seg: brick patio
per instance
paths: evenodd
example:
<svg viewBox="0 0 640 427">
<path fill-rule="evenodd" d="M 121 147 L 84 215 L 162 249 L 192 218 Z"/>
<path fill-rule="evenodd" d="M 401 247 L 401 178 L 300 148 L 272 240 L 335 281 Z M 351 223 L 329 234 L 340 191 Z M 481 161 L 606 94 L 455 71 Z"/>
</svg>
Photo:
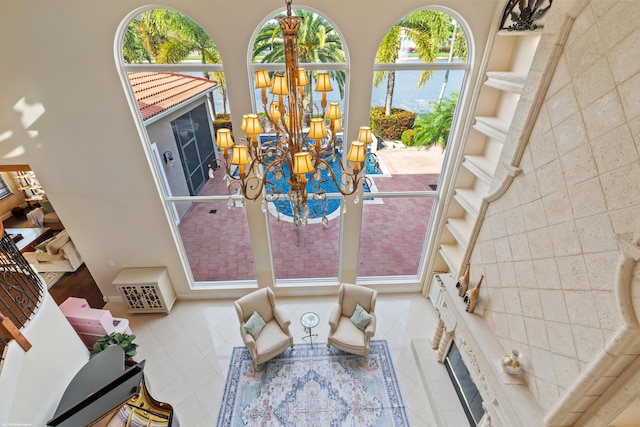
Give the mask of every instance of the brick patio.
<svg viewBox="0 0 640 427">
<path fill-rule="evenodd" d="M 227 199 L 222 201 L 206 202 L 194 202 L 182 219 L 178 229 L 183 241 L 188 260 L 196 282 L 240 280 L 255 280 L 255 274 L 249 232 L 243 208 L 227 209 Z M 407 198 L 388 198 L 374 202 L 365 202 L 357 273 L 359 277 L 376 276 L 416 275 L 431 213 L 433 198 Z M 291 222 L 279 221 L 270 213 L 269 223 L 271 232 L 273 260 L 277 279 L 321 278 L 334 278 L 338 276 L 338 256 L 340 217 L 331 220 L 327 229 L 323 230 L 321 224 L 309 224 L 303 227 L 300 236 L 300 245 L 296 247 L 296 234 Z M 389 175 L 371 176 L 378 190 L 387 192 L 412 190 L 428 191 L 438 180 L 443 154 L 440 148 L 436 147 L 430 150 L 379 150 L 378 154 Z M 227 195 L 222 169 L 218 170 L 215 177 L 207 182 L 200 195 Z M 289 255 L 295 251 L 295 260 Z"/>
</svg>

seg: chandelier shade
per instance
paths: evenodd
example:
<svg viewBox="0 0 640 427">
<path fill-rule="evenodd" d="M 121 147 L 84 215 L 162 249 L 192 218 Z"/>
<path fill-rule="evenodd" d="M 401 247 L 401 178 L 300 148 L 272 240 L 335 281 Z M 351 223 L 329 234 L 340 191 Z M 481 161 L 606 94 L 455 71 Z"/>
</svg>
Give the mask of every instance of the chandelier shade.
<svg viewBox="0 0 640 427">
<path fill-rule="evenodd" d="M 331 86 L 329 73 L 325 72 L 319 72 L 317 75 L 317 79 L 316 84 L 315 91 L 320 92 L 328 92 L 332 91 L 332 86 Z"/>
<path fill-rule="evenodd" d="M 221 128 L 216 131 L 216 139 L 218 147 L 226 149 L 233 147 L 234 143 L 231 134 L 231 130 L 226 128 Z"/>
<path fill-rule="evenodd" d="M 360 169 L 360 164 L 365 161 L 366 152 L 365 143 L 358 141 L 353 141 L 350 148 L 347 158 L 350 162 L 354 163 L 354 169 Z"/>
<path fill-rule="evenodd" d="M 277 17 L 284 44 L 285 73 L 258 69 L 254 74 L 255 88 L 260 90 L 263 118 L 256 114 L 246 114 L 242 116 L 241 130 L 245 133 L 245 143 L 234 144 L 230 133 L 219 129 L 216 135 L 216 146 L 224 150 L 225 179 L 230 193 L 229 207 L 233 207 L 232 197 L 240 193 L 246 200 L 256 200 L 262 196 L 262 208 L 265 213 L 267 204 L 282 199 L 291 203 L 286 215 L 292 215 L 291 220 L 298 232 L 308 221 L 310 213 L 308 199 L 314 199 L 314 215 L 319 216 L 324 227 L 328 225 L 326 213 L 327 191 L 344 196 L 356 193 L 368 180 L 363 163 L 371 162 L 377 170 L 377 157 L 366 149 L 372 140 L 372 133 L 359 135 L 358 140 L 351 142 L 347 157 L 343 160 L 342 136 L 338 137 L 338 133 L 342 131 L 340 104 L 332 101 L 327 108 L 327 94 L 333 90 L 330 73 L 325 71 L 307 71 L 298 67 L 298 33 L 303 17 L 292 15 L 291 0 L 285 0 L 287 8 L 286 15 Z M 304 86 L 310 86 L 310 77 L 315 79 L 315 91 L 322 94 L 320 108 L 304 96 Z M 279 220 L 283 210 L 279 201 L 276 207 Z M 232 147 L 233 151 L 229 162 L 227 150 Z"/>
<path fill-rule="evenodd" d="M 309 130 L 306 137 L 313 139 L 320 139 L 324 138 L 328 135 L 327 130 L 325 126 L 323 118 L 312 118 L 310 121 L 310 125 Z"/>
<path fill-rule="evenodd" d="M 302 87 L 303 86 L 307 86 L 310 84 L 308 78 L 306 71 L 307 70 L 301 69 L 299 69 L 298 86 Z"/>
<path fill-rule="evenodd" d="M 289 93 L 285 75 L 273 75 L 273 82 L 271 87 L 270 92 L 275 95 L 287 95 Z"/>
<path fill-rule="evenodd" d="M 231 162 L 233 164 L 242 166 L 250 163 L 248 155 L 248 151 L 246 146 L 234 146 L 233 151 Z"/>
<path fill-rule="evenodd" d="M 260 120 L 257 114 L 248 114 L 246 123 L 245 132 L 250 135 L 257 135 L 263 132 L 263 129 L 260 123 Z"/>
<path fill-rule="evenodd" d="M 340 108 L 338 103 L 329 103 L 329 108 L 326 115 L 326 118 L 330 120 L 337 120 L 341 118 L 342 117 L 341 115 Z"/>
<path fill-rule="evenodd" d="M 306 174 L 314 170 L 314 168 L 311 157 L 309 152 L 295 153 L 294 169 L 294 173 L 299 175 L 302 174 Z"/>
<path fill-rule="evenodd" d="M 373 141 L 372 135 L 371 131 L 371 128 L 367 126 L 362 126 L 364 127 L 360 127 L 358 136 L 357 140 L 366 144 L 374 142 Z"/>
<path fill-rule="evenodd" d="M 271 80 L 269 76 L 269 74 L 267 70 L 261 70 L 257 72 L 256 71 L 255 76 L 256 80 L 255 85 L 256 88 L 266 88 L 271 86 Z"/>
</svg>

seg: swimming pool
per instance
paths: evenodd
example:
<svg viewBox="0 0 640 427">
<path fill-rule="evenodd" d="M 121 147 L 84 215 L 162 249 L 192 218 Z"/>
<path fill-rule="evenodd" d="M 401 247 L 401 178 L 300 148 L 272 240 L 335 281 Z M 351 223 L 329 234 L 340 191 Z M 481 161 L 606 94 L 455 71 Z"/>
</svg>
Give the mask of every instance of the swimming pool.
<svg viewBox="0 0 640 427">
<path fill-rule="evenodd" d="M 314 200 L 312 197 L 308 199 L 309 216 L 308 220 L 321 219 L 323 215 L 323 209 L 326 216 L 333 214 L 340 208 L 341 198 L 330 198 L 323 201 Z M 310 180 L 307 190 L 308 194 L 317 193 L 319 189 L 324 193 L 340 193 L 330 176 L 331 172 L 327 169 L 321 170 L 322 178 L 319 185 L 316 180 Z M 283 169 L 283 175 L 277 179 L 271 171 L 267 175 L 268 180 L 274 183 L 266 186 L 267 195 L 278 191 L 283 194 L 287 194 L 290 188 L 289 181 L 289 171 L 286 165 Z M 287 200 L 277 200 L 272 203 L 281 216 L 292 218 L 293 214 L 290 202 Z M 328 162 L 331 169 L 335 175 L 338 182 L 341 180 L 342 172 L 338 161 Z M 375 169 L 374 164 L 366 163 L 366 175 L 382 174 L 380 171 Z M 371 192 L 369 186 L 365 185 L 365 193 Z"/>
</svg>

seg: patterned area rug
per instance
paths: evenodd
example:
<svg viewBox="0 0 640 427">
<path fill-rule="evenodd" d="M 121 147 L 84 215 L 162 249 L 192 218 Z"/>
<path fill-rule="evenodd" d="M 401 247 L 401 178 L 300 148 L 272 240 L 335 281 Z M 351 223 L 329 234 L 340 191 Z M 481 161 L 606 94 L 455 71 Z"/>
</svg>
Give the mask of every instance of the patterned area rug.
<svg viewBox="0 0 640 427">
<path fill-rule="evenodd" d="M 371 349 L 368 361 L 363 357 L 342 352 L 332 348 L 328 351 L 325 343 L 305 344 L 296 344 L 294 350 L 289 349 L 280 356 L 260 365 L 257 372 L 253 370 L 253 362 L 246 347 L 235 347 L 233 353 L 217 424 L 218 427 L 252 426 L 323 427 L 357 426 L 396 427 L 409 426 L 404 406 L 393 367 L 386 340 L 371 341 Z"/>
<path fill-rule="evenodd" d="M 47 286 L 47 290 L 54 286 L 60 278 L 66 273 L 64 272 L 41 272 L 43 273 L 39 273 L 45 282 Z"/>
</svg>

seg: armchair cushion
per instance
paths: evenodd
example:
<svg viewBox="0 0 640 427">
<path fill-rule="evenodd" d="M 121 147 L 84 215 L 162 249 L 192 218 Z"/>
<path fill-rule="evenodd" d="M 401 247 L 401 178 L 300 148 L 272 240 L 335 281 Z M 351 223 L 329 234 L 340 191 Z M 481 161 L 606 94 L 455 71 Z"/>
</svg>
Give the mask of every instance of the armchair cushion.
<svg viewBox="0 0 640 427">
<path fill-rule="evenodd" d="M 46 245 L 56 238 L 55 237 L 55 236 L 48 239 L 47 239 L 35 246 L 36 252 L 46 252 Z"/>
<path fill-rule="evenodd" d="M 46 245 L 47 252 L 53 254 L 57 254 L 60 250 L 70 239 L 68 232 L 65 229 L 55 236 L 55 238 Z"/>
<path fill-rule="evenodd" d="M 258 312 L 254 311 L 245 324 L 243 327 L 256 341 L 266 324 Z"/>
<path fill-rule="evenodd" d="M 366 326 L 371 322 L 372 316 L 362 308 L 359 303 L 356 303 L 356 308 L 353 314 L 350 319 L 357 328 L 363 331 L 365 331 Z"/>
</svg>

